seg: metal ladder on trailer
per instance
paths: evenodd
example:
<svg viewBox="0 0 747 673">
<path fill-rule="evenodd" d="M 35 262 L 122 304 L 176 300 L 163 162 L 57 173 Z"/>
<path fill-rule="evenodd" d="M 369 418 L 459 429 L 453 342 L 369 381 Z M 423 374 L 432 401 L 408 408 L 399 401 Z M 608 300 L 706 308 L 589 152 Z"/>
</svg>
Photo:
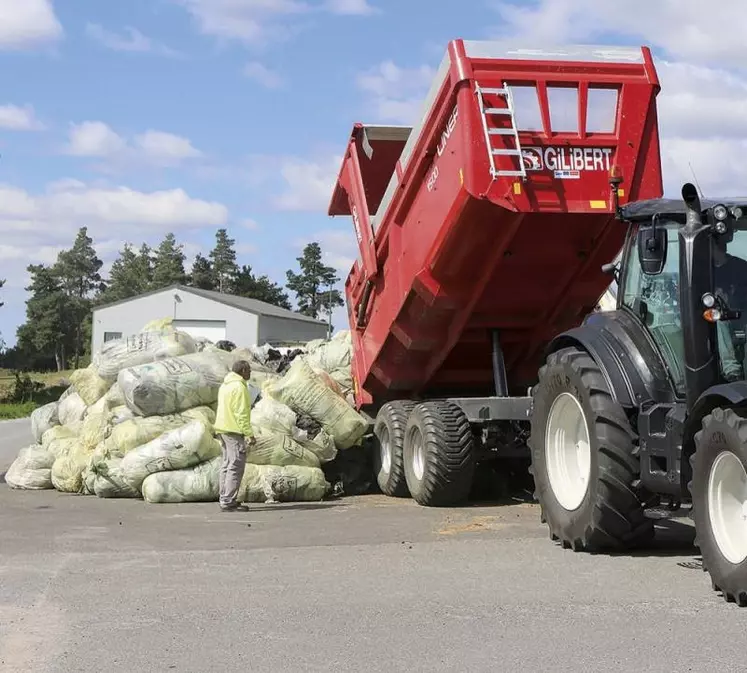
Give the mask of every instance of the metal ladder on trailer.
<svg viewBox="0 0 747 673">
<path fill-rule="evenodd" d="M 517 177 L 526 178 L 526 171 L 516 123 L 513 99 L 510 88 L 505 82 L 503 88 L 484 88 L 475 83 L 475 92 L 477 96 L 481 115 L 482 124 L 489 156 L 491 177 L 495 179 L 501 177 Z M 500 156 L 508 156 L 515 157 L 519 169 L 511 170 L 497 169 L 496 158 Z M 510 126 L 502 127 L 496 127 L 488 124 L 488 116 L 508 117 L 510 121 Z M 497 136 L 513 138 L 514 148 L 495 147 L 492 138 Z M 485 96 L 502 96 L 506 103 L 505 107 L 486 106 Z"/>
</svg>

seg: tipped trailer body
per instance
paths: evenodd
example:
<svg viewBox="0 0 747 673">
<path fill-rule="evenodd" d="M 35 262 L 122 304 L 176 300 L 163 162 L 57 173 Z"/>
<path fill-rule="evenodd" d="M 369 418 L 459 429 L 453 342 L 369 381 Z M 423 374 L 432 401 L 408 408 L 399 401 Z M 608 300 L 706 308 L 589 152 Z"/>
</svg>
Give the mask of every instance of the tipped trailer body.
<svg viewBox="0 0 747 673">
<path fill-rule="evenodd" d="M 449 505 L 468 498 L 478 461 L 526 458 L 532 387 L 551 339 L 578 325 L 594 310 L 611 280 L 601 267 L 619 254 L 627 231 L 616 218 L 621 203 L 663 195 L 656 102 L 660 87 L 649 49 L 574 47 L 547 52 L 526 50 L 502 51 L 494 42 L 451 41 L 414 127 L 354 125 L 328 211 L 330 216 L 351 215 L 360 253 L 344 285 L 353 343 L 354 394 L 357 406 L 376 416 L 374 431 L 380 446 L 374 457 L 379 485 L 386 495 L 411 496 L 423 505 Z"/>
<path fill-rule="evenodd" d="M 524 396 L 534 381 L 549 340 L 578 323 L 594 308 L 611 281 L 599 268 L 619 253 L 626 231 L 615 219 L 615 200 L 609 177 L 616 175 L 619 202 L 662 196 L 662 187 L 656 105 L 659 84 L 649 49 L 579 47 L 549 52 L 522 50 L 501 53 L 492 42 L 451 41 L 414 128 L 354 125 L 328 214 L 352 216 L 360 254 L 347 279 L 345 289 L 354 346 L 353 371 L 357 406 L 375 408 L 389 400 L 410 399 Z"/>
</svg>

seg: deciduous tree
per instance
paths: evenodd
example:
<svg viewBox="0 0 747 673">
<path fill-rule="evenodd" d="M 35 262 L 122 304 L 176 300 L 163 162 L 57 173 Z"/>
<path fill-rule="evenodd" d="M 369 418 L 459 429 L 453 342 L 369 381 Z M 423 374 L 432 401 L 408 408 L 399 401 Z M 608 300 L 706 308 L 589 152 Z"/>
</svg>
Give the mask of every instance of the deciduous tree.
<svg viewBox="0 0 747 673">
<path fill-rule="evenodd" d="M 345 305 L 340 291 L 333 287 L 340 280 L 334 268 L 324 264 L 322 260 L 323 256 L 321 248 L 318 242 L 312 242 L 305 246 L 301 257 L 297 258 L 300 268 L 300 273 L 296 273 L 291 270 L 287 270 L 287 288 L 295 293 L 299 312 L 310 317 L 319 318 L 320 314 L 330 314 L 336 307 Z"/>
</svg>

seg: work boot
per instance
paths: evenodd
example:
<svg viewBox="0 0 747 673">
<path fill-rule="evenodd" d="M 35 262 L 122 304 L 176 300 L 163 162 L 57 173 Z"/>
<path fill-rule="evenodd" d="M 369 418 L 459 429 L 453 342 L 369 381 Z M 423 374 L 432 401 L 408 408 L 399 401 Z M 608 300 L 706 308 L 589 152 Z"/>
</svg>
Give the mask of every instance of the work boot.
<svg viewBox="0 0 747 673">
<path fill-rule="evenodd" d="M 249 511 L 248 507 L 242 503 L 235 503 L 225 506 L 221 505 L 220 508 L 222 512 Z"/>
</svg>

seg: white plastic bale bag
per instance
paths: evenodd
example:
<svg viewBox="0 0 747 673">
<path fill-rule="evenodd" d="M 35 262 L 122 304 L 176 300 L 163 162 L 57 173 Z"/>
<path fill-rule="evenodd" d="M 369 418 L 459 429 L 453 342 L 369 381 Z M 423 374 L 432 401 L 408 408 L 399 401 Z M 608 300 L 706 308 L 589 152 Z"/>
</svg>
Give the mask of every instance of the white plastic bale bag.
<svg viewBox="0 0 747 673">
<path fill-rule="evenodd" d="M 101 377 L 97 371 L 96 366 L 90 365 L 89 367 L 82 369 L 75 370 L 70 376 L 70 380 L 75 390 L 80 396 L 88 407 L 97 403 L 109 390 L 113 382 L 114 376 L 107 379 Z"/>
<path fill-rule="evenodd" d="M 153 503 L 214 502 L 218 500 L 219 492 L 219 479 L 221 460 L 220 456 L 191 468 L 150 474 L 142 483 L 142 495 L 147 502 Z"/>
<path fill-rule="evenodd" d="M 294 466 L 283 467 L 247 464 L 239 492 L 240 500 L 247 502 L 313 502 L 322 500 L 330 488 L 321 469 L 312 467 Z"/>
<path fill-rule="evenodd" d="M 197 352 L 193 338 L 186 333 L 173 330 L 161 330 L 144 332 L 122 339 L 107 342 L 94 359 L 94 365 L 101 377 L 115 379 L 120 371 L 162 359 L 170 358 Z"/>
<path fill-rule="evenodd" d="M 106 394 L 105 398 L 107 406 L 112 409 L 126 405 L 126 401 L 119 385 L 115 382 Z"/>
<path fill-rule="evenodd" d="M 73 424 L 82 420 L 85 414 L 87 406 L 85 402 L 78 393 L 73 392 L 60 401 L 58 408 L 58 417 L 61 425 L 65 426 Z"/>
<path fill-rule="evenodd" d="M 110 458 L 97 466 L 96 470 L 90 472 L 93 476 L 93 481 L 91 489 L 92 493 L 101 498 L 140 498 L 140 492 L 136 489 L 132 487 L 125 481 L 121 467 L 123 459 L 119 458 Z"/>
<path fill-rule="evenodd" d="M 38 408 L 32 412 L 30 419 L 31 423 L 32 434 L 37 442 L 41 442 L 43 436 L 45 432 L 54 427 L 59 425 L 58 410 L 58 402 L 53 402 Z"/>
<path fill-rule="evenodd" d="M 321 430 L 313 439 L 304 439 L 299 441 L 302 447 L 315 454 L 321 463 L 326 463 L 335 459 L 338 453 L 334 440 L 325 430 Z"/>
<path fill-rule="evenodd" d="M 297 417 L 296 413 L 286 405 L 268 396 L 263 396 L 252 409 L 251 418 L 251 424 L 253 428 L 260 429 L 269 433 L 283 434 L 293 436 L 299 432 L 296 427 Z"/>
<path fill-rule="evenodd" d="M 319 458 L 312 452 L 306 449 L 288 435 L 260 433 L 255 433 L 256 445 L 247 447 L 247 463 L 258 465 L 293 466 L 320 467 Z"/>
<path fill-rule="evenodd" d="M 121 476 L 130 487 L 139 490 L 144 480 L 151 474 L 188 468 L 220 455 L 220 448 L 207 426 L 200 421 L 193 421 L 180 428 L 165 433 L 154 440 L 127 453 L 121 461 Z"/>
<path fill-rule="evenodd" d="M 169 415 L 170 416 L 145 418 L 137 417 L 126 420 L 114 426 L 108 438 L 97 447 L 95 452 L 96 456 L 103 458 L 122 457 L 128 452 L 155 439 L 164 433 L 184 425 L 188 422 L 183 416 Z"/>
<path fill-rule="evenodd" d="M 206 352 L 163 360 L 124 370 L 119 375 L 118 382 L 124 394 L 128 407 L 141 416 L 149 416 L 170 414 L 202 405 L 210 405 L 217 401 L 219 389 L 226 375 L 230 370 L 235 360 L 232 355 L 224 351 L 216 352 Z"/>
<path fill-rule="evenodd" d="M 345 401 L 326 386 L 302 358 L 295 358 L 285 376 L 280 381 L 266 386 L 266 392 L 275 399 L 282 402 L 293 409 L 308 415 L 322 425 L 325 430 L 332 436 L 338 449 L 346 449 L 356 444 L 364 435 L 368 426 L 366 420 L 352 408 Z"/>
<path fill-rule="evenodd" d="M 55 459 L 54 455 L 39 445 L 33 445 L 20 450 L 16 459 L 8 469 L 5 475 L 5 480 L 10 488 L 24 490 L 45 490 L 52 489 L 51 469 Z"/>
<path fill-rule="evenodd" d="M 187 419 L 200 420 L 212 430 L 216 419 L 216 414 L 214 410 L 207 406 L 200 406 L 181 412 L 180 415 Z"/>
</svg>

